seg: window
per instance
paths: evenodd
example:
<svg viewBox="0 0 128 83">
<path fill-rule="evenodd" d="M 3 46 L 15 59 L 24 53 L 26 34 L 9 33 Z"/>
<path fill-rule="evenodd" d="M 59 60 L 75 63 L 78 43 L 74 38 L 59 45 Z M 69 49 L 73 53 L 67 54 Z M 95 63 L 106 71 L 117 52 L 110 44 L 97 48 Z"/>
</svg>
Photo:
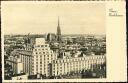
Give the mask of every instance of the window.
<svg viewBox="0 0 128 83">
<path fill-rule="evenodd" d="M 41 45 L 41 47 L 44 47 L 44 45 Z"/>
<path fill-rule="evenodd" d="M 39 72 L 42 73 L 42 71 Z"/>
<path fill-rule="evenodd" d="M 38 71 L 38 68 L 36 68 L 36 71 Z"/>
<path fill-rule="evenodd" d="M 41 56 L 40 61 L 42 61 L 42 57 Z"/>
<path fill-rule="evenodd" d="M 40 55 L 40 58 L 42 58 L 42 55 Z"/>
</svg>

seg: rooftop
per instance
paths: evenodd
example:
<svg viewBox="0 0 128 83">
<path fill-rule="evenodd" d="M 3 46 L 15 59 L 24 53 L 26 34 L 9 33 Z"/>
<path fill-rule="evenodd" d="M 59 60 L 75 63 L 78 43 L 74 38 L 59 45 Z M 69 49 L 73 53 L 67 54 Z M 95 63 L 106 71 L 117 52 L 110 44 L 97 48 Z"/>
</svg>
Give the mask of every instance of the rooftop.
<svg viewBox="0 0 128 83">
<path fill-rule="evenodd" d="M 15 50 L 11 53 L 14 54 L 19 54 L 17 53 L 27 55 L 32 55 L 32 51 L 22 50 L 23 49 L 19 49 Z"/>
</svg>

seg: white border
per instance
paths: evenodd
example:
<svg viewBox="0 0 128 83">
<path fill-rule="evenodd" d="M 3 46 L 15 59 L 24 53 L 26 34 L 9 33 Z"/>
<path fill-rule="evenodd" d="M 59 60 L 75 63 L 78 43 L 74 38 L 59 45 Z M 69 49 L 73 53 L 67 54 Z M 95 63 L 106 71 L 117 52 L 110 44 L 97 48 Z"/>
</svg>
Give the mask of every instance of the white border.
<svg viewBox="0 0 128 83">
<path fill-rule="evenodd" d="M 2 1 L 2 6 L 6 4 L 31 4 L 29 3 L 34 4 L 78 4 L 95 3 L 105 3 L 106 5 L 106 30 L 107 48 L 107 56 L 106 54 L 107 62 L 107 78 L 103 79 L 53 79 L 35 80 L 4 80 L 4 61 L 4 43 L 3 38 L 4 40 L 3 32 L 3 28 L 1 28 L 2 34 L 2 67 L 2 80 L 5 82 L 109 82 L 126 81 L 127 79 L 127 74 L 126 76 L 127 69 L 126 64 L 127 66 L 126 47 L 126 33 L 125 35 L 126 29 L 126 23 L 125 5 L 125 1 L 116 1 L 118 2 L 112 1 L 74 1 L 76 2 L 70 1 L 51 1 L 18 1 Z M 123 17 L 109 17 L 108 14 L 108 9 L 111 8 L 119 9 L 119 11 L 123 12 Z M 4 27 L 2 21 L 1 22 L 1 27 Z M 3 14 L 2 12 L 1 16 Z M 3 7 L 2 10 L 3 12 Z M 114 26 L 114 30 L 113 28 Z M 119 49 L 120 47 L 120 51 Z M 117 65 L 119 66 L 116 66 Z"/>
</svg>

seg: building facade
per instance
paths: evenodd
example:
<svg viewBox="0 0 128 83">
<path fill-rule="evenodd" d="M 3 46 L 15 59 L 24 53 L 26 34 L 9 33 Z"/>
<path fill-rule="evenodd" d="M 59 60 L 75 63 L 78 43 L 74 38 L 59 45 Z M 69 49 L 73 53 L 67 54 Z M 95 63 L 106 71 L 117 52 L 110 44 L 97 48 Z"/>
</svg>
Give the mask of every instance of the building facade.
<svg viewBox="0 0 128 83">
<path fill-rule="evenodd" d="M 20 71 L 22 67 L 22 72 L 23 72 L 30 75 L 31 74 L 32 66 L 31 65 L 32 61 L 31 63 L 32 56 L 32 52 L 31 51 L 21 50 L 14 50 L 11 54 L 8 60 L 7 59 L 7 64 L 8 62 L 11 66 L 12 65 L 13 70 L 14 74 L 18 74 L 19 72 L 16 71 Z"/>
<path fill-rule="evenodd" d="M 14 74 L 18 74 L 22 72 L 23 72 L 23 63 L 22 63 L 20 58 L 17 58 L 17 56 L 13 57 L 14 56 L 10 56 L 8 60 L 6 60 L 6 64 L 8 64 L 12 66 L 13 75 Z"/>
<path fill-rule="evenodd" d="M 98 64 L 102 64 L 106 61 L 105 56 L 106 55 L 95 55 L 93 56 L 87 56 L 83 57 L 69 58 L 61 59 L 53 60 L 52 64 L 51 68 L 52 66 L 52 76 L 57 76 L 70 74 L 72 72 L 79 72 L 79 73 L 83 71 L 81 70 L 84 70 L 93 69 L 93 65 Z"/>
<path fill-rule="evenodd" d="M 37 74 L 41 74 L 44 75 L 49 76 L 49 75 L 51 72 L 49 65 L 52 61 L 57 59 L 57 54 L 53 51 L 50 49 L 49 44 L 47 44 L 44 38 L 38 38 L 37 37 L 36 42 L 33 49 L 32 62 L 32 73 L 33 75 Z"/>
</svg>

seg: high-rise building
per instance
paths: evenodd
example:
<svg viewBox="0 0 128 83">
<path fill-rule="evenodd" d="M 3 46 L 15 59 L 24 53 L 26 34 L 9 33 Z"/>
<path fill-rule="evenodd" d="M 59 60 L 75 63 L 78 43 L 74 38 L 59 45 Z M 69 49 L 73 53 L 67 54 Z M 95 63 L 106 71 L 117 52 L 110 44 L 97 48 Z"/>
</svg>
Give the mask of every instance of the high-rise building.
<svg viewBox="0 0 128 83">
<path fill-rule="evenodd" d="M 48 42 L 47 44 L 44 38 L 36 38 L 33 50 L 33 54 L 32 57 L 33 55 L 32 60 L 32 73 L 33 75 L 40 74 L 48 76 L 51 74 L 51 69 L 49 68 L 49 64 L 53 61 L 51 60 L 56 60 L 57 59 L 57 55 L 54 51 L 50 49 Z"/>
<path fill-rule="evenodd" d="M 45 38 L 35 38 L 35 40 L 34 44 L 30 45 L 30 44 L 27 45 L 25 49 L 17 49 L 12 52 L 9 58 L 9 60 L 5 61 L 9 63 L 10 66 L 11 64 L 14 72 L 14 74 L 18 74 L 21 70 L 21 68 L 23 68 L 22 71 L 22 72 L 27 74 L 29 75 L 33 75 L 40 74 L 48 76 L 51 75 L 51 69 L 49 68 L 49 64 L 53 61 L 51 60 L 56 60 L 57 58 L 57 53 L 52 50 L 51 50 L 49 45 L 45 40 Z M 22 61 L 18 61 L 18 62 L 16 61 L 20 59 Z M 18 67 L 20 66 L 18 65 L 22 65 L 22 67 Z"/>
<path fill-rule="evenodd" d="M 58 17 L 58 21 L 57 32 L 56 36 L 57 34 L 57 42 L 61 42 L 61 31 L 60 26 L 59 19 Z"/>
</svg>

